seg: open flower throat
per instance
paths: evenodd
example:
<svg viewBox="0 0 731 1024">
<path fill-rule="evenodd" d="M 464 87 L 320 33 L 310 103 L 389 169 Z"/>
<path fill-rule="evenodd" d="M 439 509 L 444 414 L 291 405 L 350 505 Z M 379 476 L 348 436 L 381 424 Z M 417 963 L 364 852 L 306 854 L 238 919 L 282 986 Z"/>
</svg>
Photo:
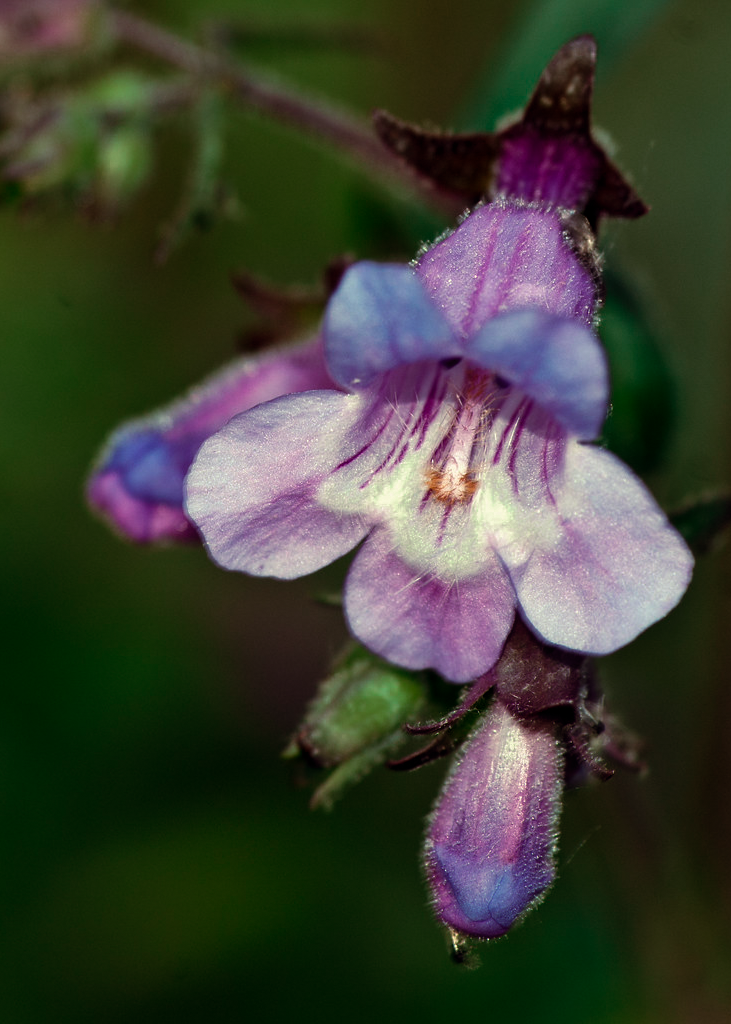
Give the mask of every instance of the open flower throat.
<svg viewBox="0 0 731 1024">
<path fill-rule="evenodd" d="M 478 504 L 487 497 L 491 483 L 501 474 L 507 474 L 514 497 L 520 497 L 520 481 L 517 470 L 520 444 L 543 445 L 542 470 L 550 501 L 550 478 L 558 468 L 561 430 L 525 395 L 498 376 L 464 360 L 446 361 L 447 365 L 422 364 L 385 373 L 372 408 L 362 414 L 361 423 L 370 425 L 370 439 L 333 469 L 333 481 L 339 493 L 343 484 L 339 474 L 349 473 L 350 490 L 359 493 L 358 504 L 388 502 L 393 474 L 401 474 L 410 487 L 399 488 L 398 496 L 407 499 L 410 513 L 418 517 L 438 513 L 444 528 L 454 507 Z M 329 484 L 326 480 L 319 497 L 327 505 Z M 418 465 L 418 472 L 409 472 L 410 461 Z M 345 507 L 332 498 L 332 507 Z"/>
<path fill-rule="evenodd" d="M 448 506 L 469 502 L 480 485 L 481 471 L 485 462 L 487 439 L 494 412 L 493 402 L 497 389 L 494 379 L 480 370 L 467 369 L 463 391 L 457 395 L 457 404 L 448 433 L 435 452 L 426 473 L 427 492 L 424 500 L 431 498 Z"/>
<path fill-rule="evenodd" d="M 422 504 L 432 499 L 448 507 L 470 503 L 481 486 L 489 487 L 491 476 L 502 471 L 508 475 L 515 498 L 519 497 L 520 487 L 517 467 L 520 444 L 526 441 L 542 445 L 541 472 L 547 499 L 552 500 L 549 483 L 559 468 L 562 448 L 562 433 L 551 420 L 538 409 L 532 399 L 522 394 L 499 377 L 467 364 L 462 389 L 455 392 L 451 422 L 443 439 L 437 447 L 425 472 L 426 492 Z"/>
</svg>

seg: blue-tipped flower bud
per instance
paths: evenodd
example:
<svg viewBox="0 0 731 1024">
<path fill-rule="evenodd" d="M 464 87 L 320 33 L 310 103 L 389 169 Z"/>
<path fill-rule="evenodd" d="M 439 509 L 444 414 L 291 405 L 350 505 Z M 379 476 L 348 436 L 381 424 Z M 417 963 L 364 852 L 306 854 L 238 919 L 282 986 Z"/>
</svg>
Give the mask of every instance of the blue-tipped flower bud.
<svg viewBox="0 0 731 1024">
<path fill-rule="evenodd" d="M 242 358 L 219 372 L 168 407 L 129 423 L 115 431 L 101 455 L 88 483 L 87 496 L 92 507 L 99 512 L 123 535 L 138 543 L 195 541 L 198 536 L 183 510 L 185 476 L 203 441 L 242 411 L 284 394 L 333 385 L 324 365 L 322 345 L 318 337 L 255 356 Z"/>
<path fill-rule="evenodd" d="M 555 878 L 554 862 L 563 775 L 563 758 L 554 723 L 540 718 L 518 719 L 498 700 L 494 702 L 450 774 L 429 822 L 425 852 L 425 865 L 437 917 L 453 931 L 478 938 L 493 938 L 505 934 L 542 896 Z"/>
</svg>

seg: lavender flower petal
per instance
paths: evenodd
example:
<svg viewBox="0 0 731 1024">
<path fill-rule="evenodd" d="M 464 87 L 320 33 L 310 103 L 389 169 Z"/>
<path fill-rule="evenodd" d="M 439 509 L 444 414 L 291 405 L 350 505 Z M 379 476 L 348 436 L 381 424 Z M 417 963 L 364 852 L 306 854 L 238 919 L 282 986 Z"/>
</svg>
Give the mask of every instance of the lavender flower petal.
<svg viewBox="0 0 731 1024">
<path fill-rule="evenodd" d="M 608 397 L 608 372 L 606 358 L 598 338 L 586 327 L 574 320 L 549 314 L 539 309 L 524 309 L 499 315 L 490 320 L 470 341 L 467 348 L 469 358 L 520 388 L 525 394 L 534 399 L 564 427 L 579 438 L 592 439 L 598 435 L 605 417 Z"/>
<path fill-rule="evenodd" d="M 357 556 L 348 576 L 345 593 L 345 608 L 350 628 L 356 637 L 386 659 L 411 669 L 434 668 L 451 681 L 466 682 L 480 675 L 497 660 L 514 619 L 515 598 L 507 575 L 491 553 L 485 558 L 486 564 L 480 573 L 472 578 L 447 581 L 411 568 L 395 553 L 388 529 L 380 528 L 373 532 Z"/>
<path fill-rule="evenodd" d="M 186 485 L 188 515 L 203 531 L 210 556 L 225 568 L 289 579 L 313 572 L 349 551 L 368 531 L 359 516 L 332 513 L 314 499 L 319 485 L 337 463 L 361 406 L 358 398 L 331 391 L 316 391 L 274 399 L 236 417 L 203 445 L 189 473 Z"/>
<path fill-rule="evenodd" d="M 532 306 L 558 316 L 569 317 L 587 325 L 592 325 L 596 302 L 595 286 L 590 273 L 579 261 L 567 241 L 564 227 L 556 211 L 504 200 L 476 208 L 454 232 L 426 252 L 417 265 L 417 273 L 455 331 L 465 337 L 474 334 L 491 318 L 507 310 Z"/>
<path fill-rule="evenodd" d="M 681 598 L 689 582 L 693 563 L 691 552 L 666 519 L 643 484 L 609 452 L 573 443 L 566 448 L 562 488 L 553 490 L 544 510 L 545 530 L 535 537 L 534 549 L 526 553 L 506 549 L 499 552 L 515 585 L 521 612 L 535 633 L 548 643 L 591 654 L 604 654 L 619 648 L 669 612 Z"/>
</svg>

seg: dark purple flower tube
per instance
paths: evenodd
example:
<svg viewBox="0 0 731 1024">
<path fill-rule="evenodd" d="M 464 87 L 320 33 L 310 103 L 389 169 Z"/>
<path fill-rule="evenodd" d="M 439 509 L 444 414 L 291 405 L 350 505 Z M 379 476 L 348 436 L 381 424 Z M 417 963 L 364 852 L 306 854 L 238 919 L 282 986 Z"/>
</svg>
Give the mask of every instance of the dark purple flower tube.
<svg viewBox="0 0 731 1024">
<path fill-rule="evenodd" d="M 505 934 L 542 897 L 554 879 L 563 774 L 563 756 L 554 723 L 540 718 L 517 719 L 497 698 L 450 773 L 429 822 L 425 850 L 425 866 L 437 918 L 455 932 L 478 938 L 494 938 Z"/>
<path fill-rule="evenodd" d="M 202 443 L 237 414 L 282 395 L 335 386 L 325 366 L 321 339 L 317 337 L 254 357 L 245 357 L 233 363 L 168 407 L 124 425 L 111 435 L 86 486 L 89 504 L 127 538 L 138 543 L 195 541 L 199 535 L 183 511 L 185 476 Z"/>
</svg>

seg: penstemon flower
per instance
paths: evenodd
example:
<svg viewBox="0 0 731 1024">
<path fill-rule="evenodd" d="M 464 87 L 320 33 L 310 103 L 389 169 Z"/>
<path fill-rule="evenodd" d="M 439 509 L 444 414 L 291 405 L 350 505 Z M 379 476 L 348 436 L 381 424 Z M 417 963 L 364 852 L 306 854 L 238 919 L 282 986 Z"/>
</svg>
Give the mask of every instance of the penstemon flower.
<svg viewBox="0 0 731 1024">
<path fill-rule="evenodd" d="M 349 571 L 344 605 L 352 633 L 378 654 L 408 668 L 432 668 L 458 683 L 485 673 L 498 658 L 518 610 L 537 636 L 551 644 L 597 655 L 617 649 L 673 608 L 687 586 L 693 558 L 640 481 L 611 454 L 586 443 L 597 437 L 606 412 L 608 385 L 605 358 L 591 326 L 596 312 L 594 273 L 572 239 L 573 219 L 551 205 L 503 198 L 475 209 L 457 229 L 424 254 L 414 267 L 361 263 L 349 269 L 330 302 L 324 324 L 325 352 L 330 375 L 348 392 L 320 391 L 282 398 L 237 417 L 204 444 L 187 479 L 187 511 L 203 533 L 210 554 L 226 568 L 289 579 L 313 572 L 366 540 Z"/>
<path fill-rule="evenodd" d="M 442 722 L 426 728 L 433 732 L 452 724 L 473 703 L 490 690 L 493 700 L 453 764 L 428 823 L 424 852 L 424 865 L 436 916 L 452 930 L 458 948 L 462 937 L 495 938 L 509 931 L 543 896 L 555 878 L 559 820 L 564 784 L 591 774 L 605 779 L 613 774 L 591 751 L 598 744 L 609 751 L 618 735 L 604 712 L 603 697 L 586 658 L 540 644 L 519 623 L 512 632 L 496 667 L 472 685 L 463 706 Z"/>
<path fill-rule="evenodd" d="M 313 572 L 361 544 L 347 575 L 343 605 L 352 634 L 380 656 L 408 669 L 434 669 L 450 681 L 473 683 L 458 708 L 439 722 L 405 729 L 442 734 L 427 747 L 390 764 L 395 768 L 415 767 L 451 749 L 466 712 L 492 690 L 490 705 L 457 758 L 428 823 L 423 862 L 437 918 L 451 930 L 457 951 L 465 938 L 497 938 L 519 921 L 553 883 L 562 790 L 567 780 L 612 774 L 592 753 L 601 732 L 618 754 L 586 656 L 613 652 L 668 612 L 683 595 L 693 566 L 690 552 L 639 479 L 612 454 L 594 445 L 606 416 L 609 391 L 606 358 L 596 333 L 602 281 L 593 233 L 603 215 L 640 216 L 646 208 L 591 136 L 589 111 L 595 52 L 593 41 L 585 37 L 567 44 L 547 68 L 521 120 L 498 134 L 469 137 L 429 136 L 382 114 L 376 124 L 384 141 L 422 173 L 434 168 L 436 184 L 468 194 L 481 184 L 482 197 L 459 224 L 409 266 L 360 262 L 346 271 L 326 310 L 323 333 L 327 371 L 342 391 L 327 389 L 282 397 L 237 416 L 203 444 L 188 474 L 186 507 L 214 559 L 225 568 L 289 579 Z M 358 776 L 364 763 L 360 747 L 336 768 L 348 779 Z"/>
<path fill-rule="evenodd" d="M 356 646 L 335 666 L 285 753 L 332 771 L 312 802 L 329 807 L 343 789 L 379 763 L 406 770 L 454 750 L 483 699 L 491 702 L 456 759 L 428 823 L 423 860 L 436 915 L 455 937 L 491 938 L 504 934 L 540 899 L 553 881 L 563 785 L 612 774 L 595 756 L 597 747 L 636 768 L 604 703 L 586 656 L 613 652 L 671 610 L 689 585 L 693 556 L 640 480 L 612 454 L 596 445 L 608 408 L 609 384 L 606 357 L 596 332 L 603 291 L 594 235 L 603 216 L 638 217 L 647 209 L 591 135 L 590 106 L 595 57 L 594 40 L 583 36 L 567 44 L 548 65 L 522 117 L 499 132 L 465 136 L 429 134 L 379 113 L 375 125 L 383 142 L 442 191 L 469 203 L 462 221 L 408 265 L 361 262 L 347 268 L 330 298 L 318 339 L 238 364 L 163 412 L 131 424 L 113 436 L 89 485 L 89 500 L 125 533 L 139 541 L 203 536 L 209 554 L 224 568 L 287 580 L 309 574 L 358 548 L 347 575 L 343 606 L 352 634 L 380 658 Z M 403 670 L 433 669 L 451 683 L 472 683 L 456 709 L 434 723 L 415 724 L 416 718 L 444 705 L 439 679 Z M 427 747 L 388 761 L 409 740 L 405 734 L 437 733 Z"/>
<path fill-rule="evenodd" d="M 321 339 L 317 337 L 254 357 L 244 357 L 234 362 L 169 406 L 119 427 L 109 439 L 87 484 L 87 499 L 121 534 L 138 543 L 195 541 L 199 537 L 183 510 L 183 487 L 185 475 L 202 442 L 235 415 L 259 403 L 283 394 L 333 385 L 325 367 Z"/>
</svg>

